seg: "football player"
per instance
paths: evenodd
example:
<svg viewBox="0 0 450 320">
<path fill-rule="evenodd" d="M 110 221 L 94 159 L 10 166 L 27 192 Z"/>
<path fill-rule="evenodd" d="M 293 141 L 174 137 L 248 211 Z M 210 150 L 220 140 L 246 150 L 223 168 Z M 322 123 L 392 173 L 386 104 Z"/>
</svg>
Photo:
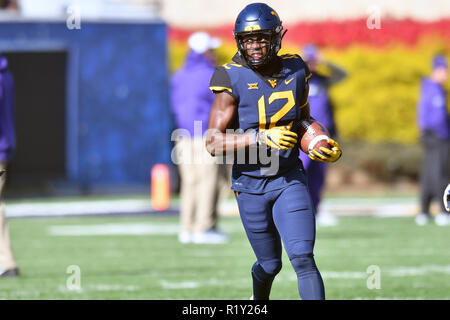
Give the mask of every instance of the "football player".
<svg viewBox="0 0 450 320">
<path fill-rule="evenodd" d="M 323 280 L 314 260 L 315 224 L 314 209 L 308 190 L 306 177 L 299 156 L 298 122 L 303 119 L 309 119 L 308 90 L 308 78 L 312 75 L 299 55 L 278 55 L 284 33 L 282 23 L 276 11 L 265 4 L 255 3 L 247 6 L 239 13 L 233 30 L 238 50 L 231 63 L 216 68 L 210 83 L 210 89 L 216 94 L 211 112 L 206 144 L 207 150 L 213 155 L 223 155 L 229 152 L 247 151 L 245 159 L 236 157 L 232 172 L 232 188 L 235 193 L 243 225 L 257 260 L 251 268 L 254 299 L 269 299 L 273 279 L 281 269 L 282 242 L 297 275 L 299 293 L 302 299 L 325 299 Z M 334 162 L 342 155 L 338 142 L 329 139 L 330 148 L 322 148 L 321 152 L 313 151 L 309 156 L 315 161 Z M 271 164 L 262 160 L 261 150 L 270 155 Z M 256 161 L 247 157 L 254 149 L 258 149 Z M 232 129 L 234 125 L 246 133 L 230 133 L 228 129 Z M 278 164 L 275 170 L 267 170 L 274 161 Z"/>
</svg>

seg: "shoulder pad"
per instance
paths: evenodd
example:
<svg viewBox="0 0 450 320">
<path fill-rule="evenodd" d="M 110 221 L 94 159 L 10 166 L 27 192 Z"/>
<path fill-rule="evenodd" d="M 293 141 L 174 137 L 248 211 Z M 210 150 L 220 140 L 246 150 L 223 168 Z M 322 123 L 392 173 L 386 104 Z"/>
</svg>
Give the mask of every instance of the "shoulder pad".
<svg viewBox="0 0 450 320">
<path fill-rule="evenodd" d="M 301 59 L 300 55 L 296 54 L 283 54 L 285 55 L 281 55 L 280 58 L 283 59 L 299 59 L 299 58 Z"/>
<path fill-rule="evenodd" d="M 231 63 L 227 63 L 221 66 L 228 70 L 232 69 L 232 67 L 242 67 L 242 65 L 240 64 L 234 63 L 235 62 Z"/>
</svg>

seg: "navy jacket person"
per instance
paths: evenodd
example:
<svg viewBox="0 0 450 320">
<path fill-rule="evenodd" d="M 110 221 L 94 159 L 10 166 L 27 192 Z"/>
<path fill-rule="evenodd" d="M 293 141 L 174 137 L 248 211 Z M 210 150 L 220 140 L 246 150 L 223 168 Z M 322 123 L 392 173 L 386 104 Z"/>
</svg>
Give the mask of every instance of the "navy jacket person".
<svg viewBox="0 0 450 320">
<path fill-rule="evenodd" d="M 206 147 L 213 156 L 246 150 L 248 158 L 236 157 L 232 174 L 232 185 L 238 204 L 242 222 L 257 259 L 252 268 L 253 299 L 268 299 L 273 279 L 281 269 L 282 241 L 298 277 L 299 294 L 304 299 L 325 299 L 323 282 L 314 260 L 315 222 L 313 205 L 308 191 L 306 177 L 299 157 L 298 124 L 301 119 L 309 119 L 308 90 L 308 79 L 311 73 L 299 55 L 278 56 L 282 37 L 282 24 L 276 12 L 264 3 L 253 3 L 244 8 L 237 17 L 234 32 L 238 50 L 231 63 L 216 68 L 211 80 L 210 89 L 216 94 L 211 112 Z M 331 149 L 322 149 L 322 153 L 314 152 L 309 155 L 314 161 L 334 162 L 342 155 L 338 143 L 330 139 Z M 259 151 L 255 159 L 250 159 L 251 150 L 263 149 L 272 161 L 276 160 L 276 167 L 262 161 Z M 241 128 L 245 133 L 226 133 L 231 128 Z"/>
</svg>

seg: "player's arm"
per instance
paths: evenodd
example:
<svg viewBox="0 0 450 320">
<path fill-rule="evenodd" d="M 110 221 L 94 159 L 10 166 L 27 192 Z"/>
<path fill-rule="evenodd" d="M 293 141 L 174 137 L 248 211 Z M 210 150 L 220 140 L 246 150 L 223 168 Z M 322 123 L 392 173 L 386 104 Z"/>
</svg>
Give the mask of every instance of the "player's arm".
<svg viewBox="0 0 450 320">
<path fill-rule="evenodd" d="M 210 88 L 215 95 L 212 108 L 209 117 L 209 126 L 206 138 L 206 147 L 208 152 L 212 155 L 222 155 L 228 152 L 233 152 L 239 149 L 244 148 L 254 143 L 255 138 L 254 135 L 249 133 L 245 134 L 226 133 L 227 129 L 231 128 L 234 123 L 237 116 L 237 99 L 232 92 L 232 87 L 231 80 L 224 67 L 218 66 L 215 70 L 210 82 Z"/>
<path fill-rule="evenodd" d="M 234 97 L 224 91 L 216 94 L 210 114 L 209 119 L 209 126 L 206 139 L 206 147 L 209 153 L 214 156 L 218 155 L 222 155 L 228 152 L 233 152 L 243 148 L 247 147 L 256 142 L 254 133 L 237 134 L 233 133 L 226 133 L 226 129 L 230 127 L 237 112 L 237 103 Z"/>
<path fill-rule="evenodd" d="M 225 92 L 221 92 L 216 94 L 210 114 L 209 121 L 209 126 L 206 139 L 206 148 L 211 155 L 223 155 L 229 152 L 234 152 L 252 145 L 259 145 L 266 146 L 277 149 L 287 150 L 294 147 L 297 142 L 297 134 L 289 130 L 288 126 L 280 126 L 269 129 L 261 130 L 255 130 L 249 133 L 225 133 L 230 126 L 237 112 L 237 102 L 231 95 Z"/>
<path fill-rule="evenodd" d="M 209 153 L 213 155 L 223 155 L 229 152 L 234 152 L 238 150 L 254 144 L 266 146 L 273 148 L 286 150 L 294 147 L 297 142 L 297 134 L 291 131 L 285 126 L 276 127 L 265 130 L 255 130 L 245 133 L 227 133 L 226 130 L 230 128 L 237 116 L 237 97 L 233 94 L 231 80 L 224 67 L 217 67 L 210 82 L 210 89 L 216 94 L 210 114 L 209 121 L 209 128 L 206 139 L 206 147 Z"/>
<path fill-rule="evenodd" d="M 299 103 L 301 110 L 300 118 L 301 122 L 303 120 L 309 121 L 311 119 L 310 114 L 310 106 L 308 101 L 309 89 L 309 85 L 307 81 L 303 95 Z"/>
</svg>

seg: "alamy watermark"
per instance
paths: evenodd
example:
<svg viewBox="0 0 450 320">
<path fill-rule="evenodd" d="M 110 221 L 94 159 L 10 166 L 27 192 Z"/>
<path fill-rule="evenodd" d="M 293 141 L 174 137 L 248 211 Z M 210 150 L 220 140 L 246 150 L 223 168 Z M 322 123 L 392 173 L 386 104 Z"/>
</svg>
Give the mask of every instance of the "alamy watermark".
<svg viewBox="0 0 450 320">
<path fill-rule="evenodd" d="M 80 291 L 81 289 L 81 268 L 77 265 L 71 265 L 67 267 L 66 272 L 66 273 L 71 275 L 66 279 L 66 288 L 70 291 Z"/>
<path fill-rule="evenodd" d="M 376 29 L 381 29 L 381 8 L 378 6 L 375 5 L 368 7 L 366 12 L 367 12 L 369 16 L 368 17 L 366 21 L 366 24 L 367 28 L 371 30 Z"/>
<path fill-rule="evenodd" d="M 205 157 L 207 139 L 214 137 L 215 134 L 220 134 L 217 129 L 209 129 L 202 135 L 202 121 L 194 121 L 194 130 L 193 135 L 187 129 L 177 129 L 172 132 L 171 137 L 171 141 L 177 142 L 176 143 L 171 153 L 171 159 L 173 163 L 177 165 L 182 164 L 194 164 L 198 165 L 211 163 L 211 156 Z M 237 164 L 260 165 L 261 174 L 268 175 L 278 172 L 279 166 L 279 150 L 265 146 L 258 146 L 252 143 L 248 148 L 221 150 L 216 151 L 216 155 L 214 158 L 215 164 Z M 183 145 L 182 141 L 192 141 L 195 139 L 200 140 L 202 152 L 197 153 L 187 152 Z M 247 134 L 253 135 L 255 131 L 252 129 L 245 131 L 241 129 L 227 129 L 225 133 L 231 137 L 231 134 L 237 136 Z"/>
<path fill-rule="evenodd" d="M 377 265 L 371 265 L 366 269 L 366 273 L 369 275 L 366 281 L 366 285 L 369 290 L 380 289 L 381 289 L 381 270 L 379 266 Z"/>
<path fill-rule="evenodd" d="M 79 6 L 75 5 L 71 5 L 67 7 L 67 11 L 66 12 L 68 16 L 66 20 L 66 25 L 69 30 L 75 30 L 73 29 L 80 30 L 81 28 L 81 9 Z"/>
</svg>

